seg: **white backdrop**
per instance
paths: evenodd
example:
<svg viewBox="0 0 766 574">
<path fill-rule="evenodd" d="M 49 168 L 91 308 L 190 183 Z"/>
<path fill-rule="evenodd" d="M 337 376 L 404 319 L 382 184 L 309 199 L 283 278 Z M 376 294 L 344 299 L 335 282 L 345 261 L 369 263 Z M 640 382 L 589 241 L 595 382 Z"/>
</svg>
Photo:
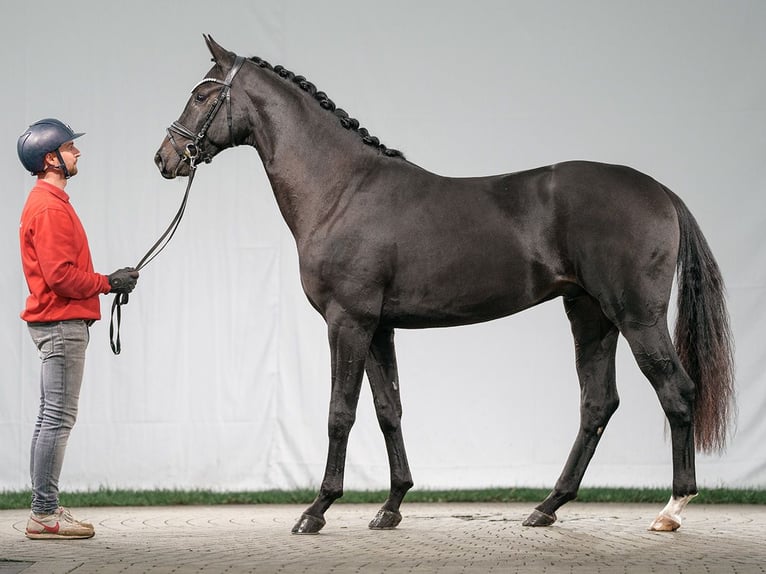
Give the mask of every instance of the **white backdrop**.
<svg viewBox="0 0 766 574">
<path fill-rule="evenodd" d="M 19 314 L 27 293 L 18 258 L 17 220 L 32 180 L 16 160 L 16 138 L 32 121 L 54 115 L 82 132 L 80 173 L 66 188 L 87 229 L 97 270 L 105 273 L 135 263 L 165 228 L 176 209 L 186 181 L 163 181 L 151 161 L 168 124 L 178 117 L 192 87 L 210 67 L 203 32 L 244 56 L 259 56 L 304 75 L 388 145 L 430 171 L 452 176 L 483 175 L 520 170 L 574 158 L 629 164 L 659 179 L 683 197 L 701 224 L 725 276 L 737 349 L 739 423 L 725 454 L 698 458 L 701 486 L 766 487 L 766 358 L 763 342 L 766 331 L 766 199 L 766 66 L 766 3 L 760 1 L 440 1 L 204 1 L 136 0 L 128 3 L 38 0 L 4 5 L 1 27 L 0 164 L 4 178 L 0 249 L 5 271 L 0 276 L 0 490 L 27 488 L 28 447 L 38 400 L 38 357 Z M 172 244 L 145 270 L 124 314 L 122 356 L 113 357 L 108 345 L 108 297 L 101 301 L 105 319 L 93 326 L 78 423 L 71 437 L 61 487 L 262 489 L 318 486 L 325 465 L 329 361 L 324 324 L 300 291 L 294 242 L 280 216 L 255 150 L 238 147 L 199 169 L 185 219 Z M 551 486 L 558 475 L 578 428 L 578 391 L 571 338 L 560 300 L 555 300 L 508 319 L 464 328 L 397 332 L 406 442 L 417 488 Z M 586 474 L 585 486 L 671 486 L 670 448 L 659 403 L 621 341 L 618 358 L 618 382 L 622 401 Z M 365 385 L 348 455 L 347 488 L 386 488 L 388 479 L 385 451 Z"/>
</svg>

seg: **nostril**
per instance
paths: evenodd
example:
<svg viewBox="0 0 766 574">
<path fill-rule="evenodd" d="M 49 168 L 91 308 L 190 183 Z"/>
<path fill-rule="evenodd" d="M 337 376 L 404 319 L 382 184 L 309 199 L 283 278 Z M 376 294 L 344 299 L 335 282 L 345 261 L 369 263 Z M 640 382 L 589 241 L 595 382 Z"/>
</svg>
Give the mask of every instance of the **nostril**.
<svg viewBox="0 0 766 574">
<path fill-rule="evenodd" d="M 160 155 L 160 152 L 157 152 L 154 157 L 154 163 L 160 171 L 160 172 L 164 177 L 165 173 L 165 162 L 162 158 L 162 155 Z"/>
</svg>

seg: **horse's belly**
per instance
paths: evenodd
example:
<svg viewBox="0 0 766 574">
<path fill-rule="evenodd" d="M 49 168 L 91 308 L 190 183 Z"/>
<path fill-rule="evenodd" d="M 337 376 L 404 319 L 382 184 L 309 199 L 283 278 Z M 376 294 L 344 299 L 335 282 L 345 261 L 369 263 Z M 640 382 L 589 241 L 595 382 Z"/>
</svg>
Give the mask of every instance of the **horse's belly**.
<svg viewBox="0 0 766 574">
<path fill-rule="evenodd" d="M 483 322 L 514 314 L 563 293 L 569 283 L 562 278 L 556 278 L 547 273 L 536 277 L 528 270 L 516 273 L 481 273 L 469 272 L 434 278 L 425 282 L 422 277 L 408 285 L 395 284 L 384 299 L 380 322 L 395 328 L 423 328 L 453 326 Z"/>
<path fill-rule="evenodd" d="M 514 314 L 530 306 L 518 308 L 511 306 L 496 306 L 471 308 L 458 310 L 439 309 L 410 311 L 402 310 L 395 310 L 391 312 L 383 311 L 380 323 L 392 328 L 417 329 L 458 326 L 485 322 Z"/>
</svg>

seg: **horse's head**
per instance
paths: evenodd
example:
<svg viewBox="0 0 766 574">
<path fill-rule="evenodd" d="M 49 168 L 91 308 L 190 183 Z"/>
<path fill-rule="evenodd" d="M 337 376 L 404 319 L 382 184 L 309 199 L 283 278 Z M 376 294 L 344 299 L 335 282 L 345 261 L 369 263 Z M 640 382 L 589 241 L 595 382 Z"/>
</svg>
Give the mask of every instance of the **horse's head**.
<svg viewBox="0 0 766 574">
<path fill-rule="evenodd" d="M 188 176 L 199 161 L 210 162 L 221 150 L 236 145 L 236 122 L 232 110 L 231 89 L 232 81 L 245 60 L 226 50 L 216 43 L 209 34 L 204 36 L 215 64 L 204 78 L 193 88 L 190 99 L 177 121 L 168 128 L 167 134 L 155 156 L 155 162 L 164 178 L 172 179 L 177 176 Z"/>
</svg>

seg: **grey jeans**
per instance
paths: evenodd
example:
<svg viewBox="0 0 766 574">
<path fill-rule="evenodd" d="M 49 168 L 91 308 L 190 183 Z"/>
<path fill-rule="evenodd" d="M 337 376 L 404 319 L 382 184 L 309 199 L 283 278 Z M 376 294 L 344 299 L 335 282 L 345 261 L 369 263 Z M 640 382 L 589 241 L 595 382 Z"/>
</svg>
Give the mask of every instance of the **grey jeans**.
<svg viewBox="0 0 766 574">
<path fill-rule="evenodd" d="M 76 422 L 80 390 L 84 371 L 85 353 L 89 340 L 89 326 L 84 320 L 73 320 L 47 323 L 29 323 L 28 327 L 41 359 L 40 392 L 40 407 L 32 439 L 30 463 L 30 470 L 32 485 L 32 511 L 39 514 L 51 514 L 59 508 L 58 487 L 59 477 L 70 432 Z"/>
</svg>

